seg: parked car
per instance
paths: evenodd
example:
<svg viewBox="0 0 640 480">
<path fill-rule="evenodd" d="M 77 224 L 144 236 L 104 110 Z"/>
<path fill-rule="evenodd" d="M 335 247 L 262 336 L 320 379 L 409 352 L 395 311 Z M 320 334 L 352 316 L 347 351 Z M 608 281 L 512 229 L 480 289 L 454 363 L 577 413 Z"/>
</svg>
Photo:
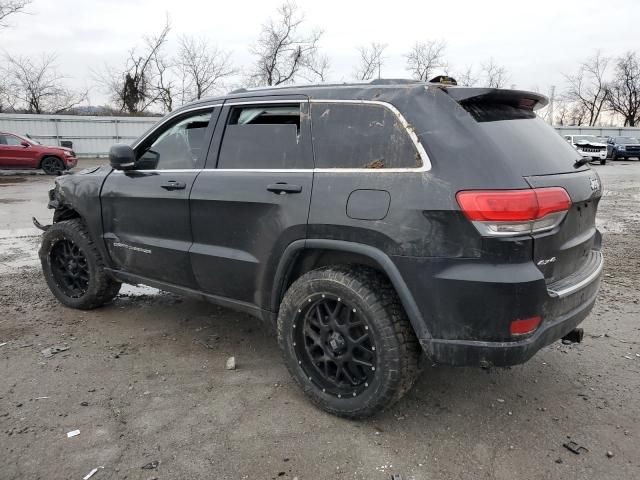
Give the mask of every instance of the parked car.
<svg viewBox="0 0 640 480">
<path fill-rule="evenodd" d="M 638 158 L 640 161 L 640 142 L 637 138 L 618 136 L 616 137 L 610 137 L 609 143 L 612 149 L 612 159 L 617 160 L 621 159 L 626 160 L 632 157 Z"/>
<path fill-rule="evenodd" d="M 594 306 L 602 271 L 601 236 L 594 223 L 602 190 L 599 177 L 553 129 L 535 115 L 534 109 L 547 103 L 547 98 L 532 92 L 395 81 L 374 81 L 369 84 L 308 86 L 236 91 L 226 96 L 198 101 L 171 113 L 132 145 L 116 145 L 110 151 L 110 165 L 59 178 L 49 195 L 54 224 L 45 228 L 39 253 L 46 282 L 55 296 L 68 307 L 90 310 L 114 299 L 123 283 L 143 284 L 201 299 L 249 313 L 274 326 L 289 373 L 313 402 L 329 412 L 351 418 L 366 417 L 390 405 L 410 389 L 418 374 L 421 351 L 433 362 L 446 365 L 505 366 L 523 363 L 543 347 L 563 337 L 574 342 L 580 339 L 578 326 Z"/>
<path fill-rule="evenodd" d="M 607 143 L 601 141 L 598 137 L 587 135 L 565 135 L 564 137 L 570 144 L 574 146 L 583 157 L 590 158 L 594 161 L 599 161 L 601 165 L 606 164 L 607 154 Z"/>
<path fill-rule="evenodd" d="M 52 146 L 44 146 L 33 140 L 26 137 L 11 133 L 0 132 L 0 168 L 21 169 L 42 169 L 46 173 L 50 175 L 59 175 L 62 171 L 70 169 L 76 166 L 77 162 L 76 156 L 73 150 L 68 148 Z"/>
</svg>

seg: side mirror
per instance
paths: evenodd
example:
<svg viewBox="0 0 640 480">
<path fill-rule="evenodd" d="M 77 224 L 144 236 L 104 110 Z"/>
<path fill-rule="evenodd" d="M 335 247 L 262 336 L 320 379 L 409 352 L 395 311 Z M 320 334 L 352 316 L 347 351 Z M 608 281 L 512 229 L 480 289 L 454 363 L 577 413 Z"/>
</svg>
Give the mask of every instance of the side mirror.
<svg viewBox="0 0 640 480">
<path fill-rule="evenodd" d="M 133 149 L 128 144 L 116 144 L 111 147 L 109 153 L 109 158 L 111 167 L 117 170 L 123 170 L 129 168 L 134 167 L 136 161 Z"/>
<path fill-rule="evenodd" d="M 30 147 L 31 145 L 30 143 L 25 141 L 21 141 L 20 144 L 21 146 L 26 147 Z"/>
</svg>

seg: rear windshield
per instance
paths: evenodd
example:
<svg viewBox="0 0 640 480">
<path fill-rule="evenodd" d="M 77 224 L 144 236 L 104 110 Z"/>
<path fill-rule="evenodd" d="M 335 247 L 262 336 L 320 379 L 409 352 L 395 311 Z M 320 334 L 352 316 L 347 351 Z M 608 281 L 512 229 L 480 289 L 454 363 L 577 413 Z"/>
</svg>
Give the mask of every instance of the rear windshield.
<svg viewBox="0 0 640 480">
<path fill-rule="evenodd" d="M 571 172 L 576 171 L 574 163 L 581 159 L 581 155 L 549 125 L 529 110 L 506 105 L 482 105 L 474 104 L 471 110 L 470 105 L 463 106 L 476 120 L 481 130 L 500 152 L 524 176 Z"/>
</svg>

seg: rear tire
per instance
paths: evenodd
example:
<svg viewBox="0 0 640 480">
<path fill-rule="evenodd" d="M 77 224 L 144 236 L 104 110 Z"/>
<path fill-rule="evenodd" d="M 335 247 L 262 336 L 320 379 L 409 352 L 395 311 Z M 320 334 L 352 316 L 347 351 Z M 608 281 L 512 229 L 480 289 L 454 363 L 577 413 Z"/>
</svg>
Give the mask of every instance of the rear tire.
<svg viewBox="0 0 640 480">
<path fill-rule="evenodd" d="M 368 267 L 332 266 L 308 272 L 293 283 L 286 293 L 280 307 L 278 318 L 278 340 L 288 371 L 313 403 L 325 411 L 339 416 L 356 419 L 370 416 L 390 406 L 402 397 L 413 385 L 419 373 L 418 365 L 421 349 L 392 285 L 378 272 Z"/>
<path fill-rule="evenodd" d="M 63 162 L 60 158 L 54 156 L 44 157 L 41 163 L 41 167 L 44 172 L 48 175 L 59 175 L 65 170 L 65 166 Z"/>
<path fill-rule="evenodd" d="M 58 300 L 68 307 L 85 310 L 96 308 L 112 300 L 119 292 L 121 283 L 115 281 L 108 276 L 104 270 L 105 266 L 102 258 L 96 246 L 92 240 L 82 220 L 78 219 L 72 219 L 52 224 L 43 234 L 39 254 L 45 279 L 51 291 Z"/>
</svg>

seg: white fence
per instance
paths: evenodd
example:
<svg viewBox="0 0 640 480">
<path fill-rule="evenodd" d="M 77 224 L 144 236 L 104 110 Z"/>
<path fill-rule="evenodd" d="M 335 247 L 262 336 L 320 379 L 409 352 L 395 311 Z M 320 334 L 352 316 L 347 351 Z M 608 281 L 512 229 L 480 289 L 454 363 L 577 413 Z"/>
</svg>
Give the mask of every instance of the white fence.
<svg viewBox="0 0 640 480">
<path fill-rule="evenodd" d="M 604 137 L 622 136 L 640 138 L 640 128 L 622 127 L 599 127 L 577 126 L 556 126 L 555 129 L 562 135 L 590 135 Z"/>
<path fill-rule="evenodd" d="M 146 131 L 158 121 L 159 117 L 126 117 L 92 116 L 46 115 L 24 114 L 0 114 L 0 132 L 8 132 L 23 135 L 27 134 L 33 139 L 43 144 L 54 145 L 60 145 L 63 140 L 72 142 L 74 151 L 80 156 L 86 157 L 103 156 L 107 155 L 110 147 L 115 143 L 130 143 Z"/>
<path fill-rule="evenodd" d="M 10 132 L 23 135 L 27 134 L 32 138 L 44 144 L 59 145 L 61 141 L 71 141 L 74 149 L 79 156 L 106 156 L 111 145 L 115 143 L 130 143 L 141 135 L 158 121 L 159 117 L 124 117 L 90 116 L 42 115 L 26 114 L 0 114 L 0 132 Z M 592 127 L 568 126 L 556 126 L 556 130 L 561 134 L 579 134 L 601 136 L 625 136 L 640 137 L 640 128 Z"/>
</svg>

